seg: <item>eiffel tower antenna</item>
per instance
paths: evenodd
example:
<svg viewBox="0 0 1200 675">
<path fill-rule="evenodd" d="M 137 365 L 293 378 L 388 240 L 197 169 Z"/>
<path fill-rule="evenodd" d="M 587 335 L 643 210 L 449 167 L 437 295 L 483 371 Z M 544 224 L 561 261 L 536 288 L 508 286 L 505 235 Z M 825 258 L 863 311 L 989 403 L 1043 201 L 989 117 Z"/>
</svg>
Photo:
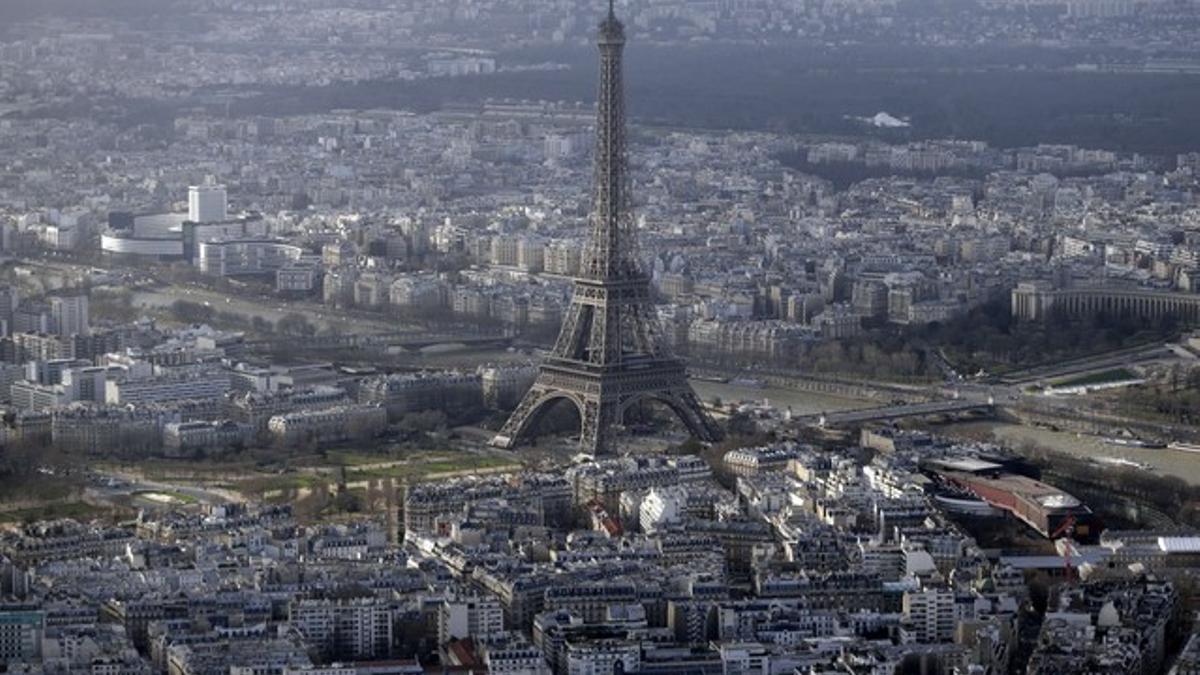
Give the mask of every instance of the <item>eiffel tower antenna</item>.
<svg viewBox="0 0 1200 675">
<path fill-rule="evenodd" d="M 651 299 L 649 280 L 639 261 L 627 170 L 623 73 L 624 27 L 615 15 L 614 0 L 609 0 L 609 13 L 598 29 L 599 70 L 592 210 L 590 217 L 590 236 L 583 253 L 581 273 L 574 283 L 574 295 L 553 350 L 543 363 L 534 384 L 492 442 L 496 447 L 513 448 L 526 438 L 549 406 L 565 398 L 577 407 L 581 421 L 580 445 L 582 450 L 596 455 L 612 452 L 616 427 L 622 424 L 626 411 L 640 402 L 654 400 L 667 405 L 696 437 L 709 442 L 720 438 L 720 430 L 705 412 L 688 382 L 683 362 L 673 356 L 660 335 L 657 314 Z"/>
</svg>

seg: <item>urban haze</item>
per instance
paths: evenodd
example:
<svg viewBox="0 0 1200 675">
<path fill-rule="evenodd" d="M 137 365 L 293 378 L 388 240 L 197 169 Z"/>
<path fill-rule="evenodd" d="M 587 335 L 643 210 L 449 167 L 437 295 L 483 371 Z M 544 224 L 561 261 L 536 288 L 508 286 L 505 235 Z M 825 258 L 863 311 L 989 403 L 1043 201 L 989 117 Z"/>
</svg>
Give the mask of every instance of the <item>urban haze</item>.
<svg viewBox="0 0 1200 675">
<path fill-rule="evenodd" d="M 1200 60 L 1200 0 L 0 0 L 0 673 L 52 675 L 1200 675 Z"/>
</svg>

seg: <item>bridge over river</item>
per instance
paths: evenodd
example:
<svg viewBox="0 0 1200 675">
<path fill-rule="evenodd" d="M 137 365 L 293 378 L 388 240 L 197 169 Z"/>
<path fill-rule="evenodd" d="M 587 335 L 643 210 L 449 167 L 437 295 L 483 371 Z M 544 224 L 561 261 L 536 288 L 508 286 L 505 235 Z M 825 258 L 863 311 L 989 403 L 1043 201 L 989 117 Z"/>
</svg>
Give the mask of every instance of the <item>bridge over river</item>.
<svg viewBox="0 0 1200 675">
<path fill-rule="evenodd" d="M 301 348 L 309 350 L 335 350 L 351 348 L 364 348 L 385 349 L 392 348 L 417 349 L 442 344 L 484 345 L 510 343 L 513 338 L 506 331 L 491 331 L 437 332 L 425 332 L 415 331 L 371 334 L 343 334 L 257 340 L 245 342 L 247 348 L 267 351 L 279 348 Z"/>
<path fill-rule="evenodd" d="M 958 399 L 892 405 L 874 408 L 835 412 L 817 415 L 808 415 L 798 419 L 803 422 L 824 427 L 849 426 L 907 418 L 957 414 L 975 412 L 991 414 L 995 407 L 992 402 Z"/>
</svg>

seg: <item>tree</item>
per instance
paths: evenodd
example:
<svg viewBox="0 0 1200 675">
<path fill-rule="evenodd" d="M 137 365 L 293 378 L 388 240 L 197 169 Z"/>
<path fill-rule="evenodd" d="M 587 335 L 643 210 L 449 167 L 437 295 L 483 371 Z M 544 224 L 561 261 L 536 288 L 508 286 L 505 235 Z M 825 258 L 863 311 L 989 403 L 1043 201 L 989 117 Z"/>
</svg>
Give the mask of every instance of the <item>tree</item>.
<svg viewBox="0 0 1200 675">
<path fill-rule="evenodd" d="M 700 455 L 704 449 L 704 444 L 694 437 L 690 437 L 682 443 L 676 446 L 672 449 L 671 454 L 682 455 Z"/>
<path fill-rule="evenodd" d="M 316 328 L 307 318 L 300 314 L 296 313 L 288 313 L 282 317 L 276 322 L 275 327 L 278 332 L 285 335 L 304 337 L 310 337 L 316 334 Z"/>
<path fill-rule="evenodd" d="M 445 413 L 439 410 L 429 410 L 408 413 L 402 417 L 398 425 L 401 431 L 405 433 L 430 432 L 436 431 L 445 427 L 447 423 L 447 417 Z"/>
<path fill-rule="evenodd" d="M 212 307 L 202 304 L 186 300 L 177 300 L 172 304 L 171 309 L 172 313 L 176 319 L 184 323 L 210 323 L 216 314 Z"/>
<path fill-rule="evenodd" d="M 251 327 L 254 332 L 260 334 L 269 334 L 274 332 L 274 326 L 260 315 L 256 315 L 252 318 Z"/>
</svg>

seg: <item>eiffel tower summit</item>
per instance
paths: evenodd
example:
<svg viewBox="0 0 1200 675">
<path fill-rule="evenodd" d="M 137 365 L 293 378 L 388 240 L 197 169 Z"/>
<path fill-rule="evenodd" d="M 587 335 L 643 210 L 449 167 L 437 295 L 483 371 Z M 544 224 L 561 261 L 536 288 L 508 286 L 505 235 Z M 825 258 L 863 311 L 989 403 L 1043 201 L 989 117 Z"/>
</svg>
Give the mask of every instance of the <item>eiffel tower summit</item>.
<svg viewBox="0 0 1200 675">
<path fill-rule="evenodd" d="M 598 455 L 613 452 L 613 436 L 630 408 L 645 401 L 659 401 L 675 413 L 694 436 L 706 441 L 718 440 L 721 432 L 701 406 L 688 381 L 683 362 L 674 356 L 662 339 L 646 273 L 640 264 L 630 200 L 630 181 L 627 170 L 622 55 L 625 41 L 623 24 L 616 18 L 611 0 L 607 17 L 600 23 L 597 42 L 600 54 L 591 235 L 584 251 L 580 277 L 574 280 L 574 296 L 551 354 L 546 356 L 535 382 L 492 443 L 501 448 L 513 448 L 526 438 L 549 407 L 565 398 L 577 407 L 581 421 L 580 450 Z"/>
</svg>

